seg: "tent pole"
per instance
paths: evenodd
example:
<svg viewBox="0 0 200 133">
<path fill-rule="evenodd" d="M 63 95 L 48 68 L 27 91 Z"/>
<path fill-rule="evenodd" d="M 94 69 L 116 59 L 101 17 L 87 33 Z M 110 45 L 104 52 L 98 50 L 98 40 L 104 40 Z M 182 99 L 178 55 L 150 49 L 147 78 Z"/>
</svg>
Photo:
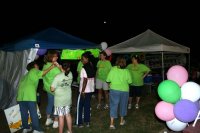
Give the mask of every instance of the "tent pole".
<svg viewBox="0 0 200 133">
<path fill-rule="evenodd" d="M 162 78 L 164 82 L 164 72 L 165 74 L 164 65 L 164 55 L 163 51 L 161 52 L 162 58 Z"/>
</svg>

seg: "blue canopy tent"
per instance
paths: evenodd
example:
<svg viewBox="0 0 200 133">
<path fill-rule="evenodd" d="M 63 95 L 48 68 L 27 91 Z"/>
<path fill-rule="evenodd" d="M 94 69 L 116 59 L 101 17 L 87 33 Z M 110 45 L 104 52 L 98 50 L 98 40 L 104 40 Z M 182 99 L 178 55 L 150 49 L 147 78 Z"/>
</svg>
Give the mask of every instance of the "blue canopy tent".
<svg viewBox="0 0 200 133">
<path fill-rule="evenodd" d="M 49 28 L 47 29 L 42 31 L 15 42 L 15 43 L 8 44 L 1 47 L 0 48 L 0 60 L 1 64 L 0 67 L 0 109 L 4 109 L 16 104 L 16 98 L 18 83 L 20 78 L 25 74 L 26 70 L 26 66 L 27 64 L 35 59 L 38 49 L 79 49 L 96 48 L 100 48 L 101 46 L 99 45 L 86 40 L 84 40 L 66 33 L 55 28 Z"/>
</svg>

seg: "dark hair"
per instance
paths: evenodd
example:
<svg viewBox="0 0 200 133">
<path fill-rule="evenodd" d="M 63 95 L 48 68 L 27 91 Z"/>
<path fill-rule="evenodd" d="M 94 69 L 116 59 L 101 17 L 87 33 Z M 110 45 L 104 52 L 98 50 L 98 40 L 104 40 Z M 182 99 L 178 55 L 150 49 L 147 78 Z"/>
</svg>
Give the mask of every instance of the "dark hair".
<svg viewBox="0 0 200 133">
<path fill-rule="evenodd" d="M 120 68 L 124 69 L 126 66 L 126 59 L 122 56 L 118 56 L 116 60 L 116 65 L 119 66 L 120 66 Z"/>
<path fill-rule="evenodd" d="M 81 55 L 84 56 L 86 58 L 88 58 L 88 61 L 92 66 L 95 72 L 96 72 L 97 68 L 96 67 L 97 61 L 94 56 L 95 55 L 91 55 L 93 54 L 89 51 L 87 51 Z"/>
<path fill-rule="evenodd" d="M 107 57 L 107 55 L 105 51 L 101 51 L 100 54 L 102 54 Z"/>
<path fill-rule="evenodd" d="M 133 59 L 133 58 L 137 60 L 139 62 L 140 62 L 140 58 L 139 55 L 135 54 L 137 55 L 132 55 L 131 59 Z"/>
<path fill-rule="evenodd" d="M 26 68 L 29 72 L 33 67 L 34 69 L 34 65 L 37 64 L 36 61 L 34 61 L 30 62 L 27 66 Z"/>
<path fill-rule="evenodd" d="M 53 55 L 56 54 L 58 55 L 58 52 L 55 50 L 48 50 L 47 55 L 45 55 L 44 60 L 45 64 L 47 62 L 51 62 L 53 58 Z"/>
<path fill-rule="evenodd" d="M 62 67 L 65 71 L 65 76 L 67 76 L 69 72 L 68 68 L 70 68 L 71 64 L 68 62 L 63 62 L 62 65 Z"/>
<path fill-rule="evenodd" d="M 97 64 L 95 62 L 95 58 L 93 54 L 89 51 L 87 51 L 81 55 L 84 56 L 84 57 L 89 59 L 87 60 L 93 64 L 93 65 Z"/>
</svg>

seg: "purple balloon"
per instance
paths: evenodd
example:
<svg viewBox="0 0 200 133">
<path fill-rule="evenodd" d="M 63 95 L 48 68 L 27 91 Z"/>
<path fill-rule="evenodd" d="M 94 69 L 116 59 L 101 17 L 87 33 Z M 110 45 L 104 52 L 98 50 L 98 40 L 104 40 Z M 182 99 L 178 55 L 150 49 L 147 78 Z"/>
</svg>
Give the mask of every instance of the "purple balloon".
<svg viewBox="0 0 200 133">
<path fill-rule="evenodd" d="M 38 55 L 43 55 L 48 51 L 45 49 L 38 49 L 37 54 Z"/>
<path fill-rule="evenodd" d="M 197 116 L 198 112 L 198 109 L 194 102 L 191 101 L 186 99 L 183 99 L 179 101 L 175 104 L 174 109 L 174 114 L 175 116 L 179 121 L 187 123 L 190 122 L 194 121 Z"/>
</svg>

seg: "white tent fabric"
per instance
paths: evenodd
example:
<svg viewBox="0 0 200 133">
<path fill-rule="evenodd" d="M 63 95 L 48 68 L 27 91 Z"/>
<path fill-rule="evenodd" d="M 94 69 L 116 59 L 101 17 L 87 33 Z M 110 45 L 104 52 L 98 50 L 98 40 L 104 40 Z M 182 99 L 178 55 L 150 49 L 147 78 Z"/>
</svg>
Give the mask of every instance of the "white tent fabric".
<svg viewBox="0 0 200 133">
<path fill-rule="evenodd" d="M 109 49 L 114 53 L 122 54 L 124 53 L 143 52 L 157 52 L 161 53 L 162 59 L 162 78 L 164 81 L 164 76 L 165 72 L 164 67 L 164 53 L 183 53 L 190 54 L 190 48 L 179 44 L 164 37 L 148 29 L 144 32 L 136 36 L 118 44 L 112 46 L 107 49 Z M 189 60 L 189 65 L 190 63 L 190 58 Z"/>
<path fill-rule="evenodd" d="M 32 61 L 33 61 L 37 52 L 37 49 L 31 48 L 32 49 L 21 51 L 10 52 L 2 51 L 0 49 L 0 60 L 2 64 L 0 66 L 0 104 L 0 108 L 3 109 L 9 106 L 15 105 L 16 103 L 16 98 L 18 82 L 23 74 L 27 72 L 26 68 L 26 64 L 27 64 Z"/>
<path fill-rule="evenodd" d="M 123 53 L 140 52 L 157 52 L 159 51 L 164 52 L 168 52 L 185 53 L 190 53 L 190 48 L 187 47 L 179 44 L 168 39 L 148 29 L 144 32 L 132 38 L 118 44 L 114 45 L 108 48 L 113 52 L 111 53 Z"/>
</svg>

